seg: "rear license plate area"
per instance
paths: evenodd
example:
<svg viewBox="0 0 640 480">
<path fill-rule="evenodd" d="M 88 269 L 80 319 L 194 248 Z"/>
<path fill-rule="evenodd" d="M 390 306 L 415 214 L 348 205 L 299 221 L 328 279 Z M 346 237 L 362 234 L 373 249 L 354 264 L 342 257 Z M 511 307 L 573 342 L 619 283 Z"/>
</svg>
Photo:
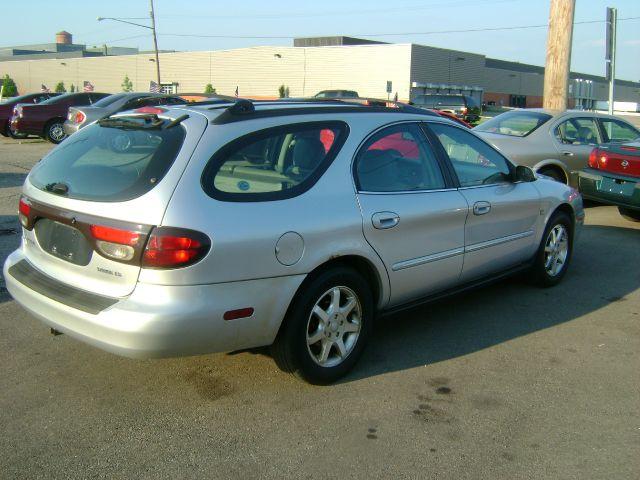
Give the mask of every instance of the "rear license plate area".
<svg viewBox="0 0 640 480">
<path fill-rule="evenodd" d="M 36 237 L 41 248 L 46 252 L 56 257 L 74 264 L 82 266 L 86 266 L 90 262 L 93 250 L 91 246 L 83 234 L 76 228 L 48 219 L 44 218 L 39 220 L 35 223 L 34 229 Z"/>
<path fill-rule="evenodd" d="M 621 195 L 626 197 L 630 197 L 634 194 L 635 183 L 622 180 L 609 178 L 605 177 L 600 181 L 598 186 L 598 190 L 602 192 L 617 195 Z"/>
</svg>

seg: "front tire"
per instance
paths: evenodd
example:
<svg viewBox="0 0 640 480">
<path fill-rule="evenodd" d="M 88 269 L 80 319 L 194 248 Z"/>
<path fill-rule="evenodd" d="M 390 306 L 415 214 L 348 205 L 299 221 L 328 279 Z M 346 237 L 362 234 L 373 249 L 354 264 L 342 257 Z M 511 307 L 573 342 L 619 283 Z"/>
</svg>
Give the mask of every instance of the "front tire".
<svg viewBox="0 0 640 480">
<path fill-rule="evenodd" d="M 621 216 L 627 220 L 634 222 L 640 222 L 640 211 L 622 207 L 618 207 L 619 212 Z"/>
<path fill-rule="evenodd" d="M 544 287 L 549 287 L 554 286 L 561 282 L 566 273 L 571 259 L 573 248 L 573 226 L 570 218 L 565 212 L 557 211 L 551 217 L 546 227 L 537 253 L 531 271 L 531 278 L 534 284 Z"/>
<path fill-rule="evenodd" d="M 59 119 L 50 122 L 45 128 L 45 139 L 51 143 L 58 144 L 64 140 L 67 136 L 64 130 L 63 125 L 63 121 Z"/>
<path fill-rule="evenodd" d="M 272 348 L 272 354 L 277 364 L 282 370 L 290 372 L 310 383 L 317 384 L 327 384 L 336 381 L 351 370 L 360 356 L 371 333 L 374 307 L 370 286 L 356 271 L 345 267 L 340 267 L 323 272 L 303 287 L 294 299 L 280 332 Z"/>
</svg>

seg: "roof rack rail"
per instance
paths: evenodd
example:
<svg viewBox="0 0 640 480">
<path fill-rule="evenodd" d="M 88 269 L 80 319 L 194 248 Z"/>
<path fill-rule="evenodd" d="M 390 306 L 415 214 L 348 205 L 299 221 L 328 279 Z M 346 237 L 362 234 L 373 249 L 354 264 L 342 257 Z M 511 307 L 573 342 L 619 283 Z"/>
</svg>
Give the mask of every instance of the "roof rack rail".
<svg viewBox="0 0 640 480">
<path fill-rule="evenodd" d="M 270 101 L 251 101 L 247 99 L 241 99 L 225 108 L 223 112 L 211 121 L 212 124 L 219 125 L 254 119 L 293 115 L 302 115 L 316 113 L 406 113 L 435 117 L 439 116 L 434 112 L 399 102 L 373 99 L 358 99 L 364 102 L 351 102 L 333 99 L 316 101 L 309 99 L 289 99 Z M 277 105 L 290 104 L 290 108 L 266 109 L 256 110 L 255 104 L 268 104 Z M 216 109 L 225 107 L 221 105 L 212 108 Z"/>
</svg>

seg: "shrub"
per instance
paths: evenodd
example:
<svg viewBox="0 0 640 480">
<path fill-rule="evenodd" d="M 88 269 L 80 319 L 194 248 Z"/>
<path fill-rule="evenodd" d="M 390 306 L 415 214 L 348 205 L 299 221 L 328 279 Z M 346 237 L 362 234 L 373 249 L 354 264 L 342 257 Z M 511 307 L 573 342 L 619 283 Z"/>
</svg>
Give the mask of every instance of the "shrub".
<svg viewBox="0 0 640 480">
<path fill-rule="evenodd" d="M 18 94 L 16 85 L 13 79 L 7 74 L 2 78 L 3 94 L 4 97 L 12 97 Z"/>
<path fill-rule="evenodd" d="M 211 83 L 208 83 L 205 87 L 204 93 L 207 94 L 216 94 L 216 90 L 212 85 Z"/>
<path fill-rule="evenodd" d="M 59 81 L 55 87 L 54 91 L 57 93 L 66 93 L 66 89 L 63 81 Z"/>
</svg>

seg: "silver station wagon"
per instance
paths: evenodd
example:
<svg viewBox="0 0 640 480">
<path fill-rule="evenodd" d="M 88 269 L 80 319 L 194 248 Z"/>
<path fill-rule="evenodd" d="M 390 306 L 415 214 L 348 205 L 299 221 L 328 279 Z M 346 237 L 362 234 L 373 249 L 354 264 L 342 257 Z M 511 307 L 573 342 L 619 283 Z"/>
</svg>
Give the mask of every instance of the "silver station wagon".
<svg viewBox="0 0 640 480">
<path fill-rule="evenodd" d="M 3 270 L 9 292 L 23 307 L 52 328 L 111 352 L 130 357 L 147 358 L 229 351 L 270 345 L 278 366 L 314 383 L 330 383 L 348 372 L 357 361 L 371 332 L 373 317 L 462 291 L 523 270 L 541 286 L 557 285 L 567 271 L 575 238 L 584 217 L 581 196 L 569 186 L 536 176 L 528 167 L 516 166 L 474 133 L 432 113 L 399 104 L 392 107 L 357 105 L 337 101 L 239 102 L 224 104 L 198 104 L 162 108 L 148 107 L 113 115 L 83 129 L 52 150 L 28 175 L 18 207 L 23 233 L 21 246 L 7 258 Z"/>
</svg>

